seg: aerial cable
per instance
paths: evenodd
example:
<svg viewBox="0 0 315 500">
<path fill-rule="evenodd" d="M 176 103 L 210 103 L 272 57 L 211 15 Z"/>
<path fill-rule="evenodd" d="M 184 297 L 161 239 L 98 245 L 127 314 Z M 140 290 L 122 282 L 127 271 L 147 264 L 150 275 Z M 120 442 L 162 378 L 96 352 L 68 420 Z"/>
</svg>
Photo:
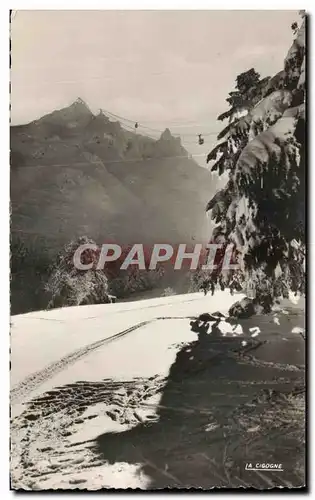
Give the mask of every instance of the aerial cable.
<svg viewBox="0 0 315 500">
<path fill-rule="evenodd" d="M 103 112 L 111 117 L 113 117 L 128 123 L 133 124 L 133 127 L 137 129 L 138 128 L 140 127 L 141 129 L 148 130 L 158 133 L 160 136 L 163 132 L 163 130 L 153 128 L 142 124 L 144 122 L 139 123 L 138 121 L 129 119 L 108 111 L 107 110 L 103 110 Z M 195 137 L 195 134 L 191 133 L 184 133 L 182 134 L 172 133 L 173 137 L 178 137 L 182 138 L 187 137 Z M 202 136 L 201 140 L 203 137 L 216 136 L 221 132 L 219 131 L 215 131 L 217 132 L 212 132 L 200 134 Z M 200 124 L 199 127 L 200 129 Z"/>
</svg>

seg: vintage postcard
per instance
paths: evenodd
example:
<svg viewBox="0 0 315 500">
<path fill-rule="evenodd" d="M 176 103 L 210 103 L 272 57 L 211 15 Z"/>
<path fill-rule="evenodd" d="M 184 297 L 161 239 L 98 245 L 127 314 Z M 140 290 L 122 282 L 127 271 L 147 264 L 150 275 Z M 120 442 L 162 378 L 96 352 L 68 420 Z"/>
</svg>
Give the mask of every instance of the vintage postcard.
<svg viewBox="0 0 315 500">
<path fill-rule="evenodd" d="M 10 12 L 10 78 L 11 316 L 10 473 L 12 490 L 191 489 L 252 489 L 305 488 L 305 429 L 305 294 L 306 130 L 305 126 L 306 16 L 305 11 L 269 10 L 164 10 L 18 10 Z"/>
</svg>

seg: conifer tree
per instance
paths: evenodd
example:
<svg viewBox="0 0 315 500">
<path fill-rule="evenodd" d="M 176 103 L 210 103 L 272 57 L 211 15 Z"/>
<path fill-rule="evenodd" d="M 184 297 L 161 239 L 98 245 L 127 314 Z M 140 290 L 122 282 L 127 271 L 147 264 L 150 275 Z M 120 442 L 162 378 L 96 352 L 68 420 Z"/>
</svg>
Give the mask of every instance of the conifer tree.
<svg viewBox="0 0 315 500">
<path fill-rule="evenodd" d="M 96 267 L 99 256 L 99 251 L 85 250 L 82 254 L 81 261 L 86 264 L 93 263 L 92 269 L 86 270 L 80 270 L 75 267 L 73 259 L 75 251 L 82 245 L 87 244 L 95 245 L 94 241 L 84 236 L 70 242 L 58 256 L 53 266 L 51 274 L 46 286 L 46 291 L 50 293 L 51 297 L 47 308 L 51 308 L 67 306 L 106 303 L 110 302 L 110 296 L 108 292 L 108 281 L 104 270 L 97 270 Z"/>
<path fill-rule="evenodd" d="M 237 77 L 235 91 L 231 92 L 227 100 L 231 107 L 217 119 L 230 121 L 218 137 L 218 143 L 208 156 L 207 161 L 212 163 L 211 171 L 217 171 L 219 175 L 227 174 L 227 185 L 209 201 L 207 208 L 215 224 L 211 241 L 219 241 L 224 244 L 233 243 L 241 254 L 243 263 L 241 271 L 221 272 L 220 268 L 211 273 L 211 289 L 216 284 L 232 288 L 237 283 L 246 283 L 249 279 L 255 284 L 257 300 L 268 305 L 275 297 L 288 296 L 289 291 L 304 293 L 305 280 L 305 84 L 305 15 L 300 27 L 296 28 L 292 45 L 284 61 L 284 68 L 272 78 L 262 78 L 253 68 Z"/>
</svg>

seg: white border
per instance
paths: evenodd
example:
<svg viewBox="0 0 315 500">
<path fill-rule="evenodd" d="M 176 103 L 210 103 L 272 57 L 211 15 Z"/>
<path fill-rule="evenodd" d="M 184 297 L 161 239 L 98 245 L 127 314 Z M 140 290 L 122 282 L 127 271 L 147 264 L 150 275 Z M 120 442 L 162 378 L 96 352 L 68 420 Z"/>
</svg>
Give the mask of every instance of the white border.
<svg viewBox="0 0 315 500">
<path fill-rule="evenodd" d="M 1 449 L 0 484 L 1 497 L 8 498 L 9 476 L 9 429 L 8 425 L 9 405 L 8 395 L 9 391 L 9 337 L 8 335 L 9 327 L 9 255 L 8 251 L 9 245 L 9 130 L 8 126 L 9 116 L 9 97 L 8 93 L 9 71 L 8 67 L 9 60 L 8 56 L 9 52 L 8 27 L 9 15 L 7 10 L 0 17 L 0 34 L 1 40 L 0 47 L 2 75 L 0 85 L 1 85 L 0 92 L 1 141 L 2 147 L 0 148 L 1 156 L 1 164 L 0 201 L 1 241 L 0 250 L 1 254 L 0 303 L 1 310 L 0 315 L 1 346 L 0 350 L 1 356 L 0 365 L 1 375 L 2 407 L 0 427 L 2 432 L 1 439 L 2 444 Z"/>
<path fill-rule="evenodd" d="M 12 498 L 13 492 L 8 491 L 9 483 L 9 454 L 8 445 L 9 441 L 8 410 L 9 376 L 8 368 L 9 356 L 8 352 L 9 348 L 8 332 L 9 328 L 9 295 L 8 291 L 9 277 L 8 271 L 9 265 L 8 249 L 9 237 L 9 215 L 8 211 L 9 203 L 9 131 L 8 127 L 9 109 L 8 84 L 9 80 L 8 57 L 8 41 L 9 17 L 8 10 L 13 7 L 5 1 L 1 4 L 0 19 L 0 33 L 1 75 L 0 82 L 1 88 L 0 97 L 1 107 L 0 111 L 1 123 L 1 166 L 0 199 L 1 207 L 0 211 L 1 219 L 1 257 L 0 302 L 1 312 L 0 316 L 2 341 L 0 352 L 2 358 L 0 364 L 1 373 L 2 407 L 0 428 L 2 433 L 1 441 L 0 493 L 2 498 Z M 308 14 L 312 14 L 314 10 L 311 1 L 298 2 L 290 0 L 283 1 L 275 0 L 266 0 L 258 2 L 240 0 L 236 3 L 232 0 L 228 1 L 182 0 L 164 0 L 138 1 L 118 0 L 104 1 L 100 0 L 80 1 L 43 0 L 27 1 L 17 0 L 14 4 L 14 9 L 70 9 L 127 9 L 160 10 L 181 9 L 194 10 L 198 9 L 237 10 L 243 9 L 252 10 L 254 5 L 255 10 L 296 10 L 305 9 Z M 313 200 L 315 193 L 315 175 L 310 175 L 314 168 L 313 163 L 312 148 L 314 136 L 314 129 L 310 129 L 309 134 L 310 153 L 309 158 L 310 185 L 309 242 L 309 280 L 310 290 L 315 280 L 315 268 L 313 264 L 315 255 L 315 204 Z M 312 20 L 309 20 L 309 54 L 314 54 L 314 39 L 311 35 Z M 311 389 L 315 387 L 313 362 L 310 362 L 310 379 Z M 311 486 L 315 471 L 311 461 L 308 479 Z M 314 63 L 309 69 L 309 81 L 314 84 Z M 314 115 L 314 100 L 309 99 L 310 106 L 309 117 Z M 309 302 L 308 315 L 314 308 L 312 295 Z M 310 414 L 314 415 L 313 406 L 314 398 L 310 398 L 312 407 L 308 420 L 311 426 Z M 44 497 L 44 494 L 37 493 L 37 498 Z M 275 495 L 269 492 L 270 498 Z M 312 449 L 309 456 L 313 456 Z M 312 331 L 311 324 L 309 330 Z M 309 91 L 311 87 L 309 82 Z"/>
<path fill-rule="evenodd" d="M 263 2 L 254 2 L 251 0 L 239 0 L 237 3 L 232 0 L 144 0 L 131 1 L 132 0 L 93 0 L 89 1 L 83 0 L 69 0 L 65 1 L 59 0 L 16 0 L 13 7 L 17 10 L 21 9 L 30 10 L 82 10 L 94 10 L 98 9 L 117 10 L 121 9 L 126 10 L 207 10 L 291 10 L 299 11 L 303 9 L 310 13 L 312 9 L 312 0 L 304 0 L 303 4 L 294 0 L 266 0 Z"/>
</svg>

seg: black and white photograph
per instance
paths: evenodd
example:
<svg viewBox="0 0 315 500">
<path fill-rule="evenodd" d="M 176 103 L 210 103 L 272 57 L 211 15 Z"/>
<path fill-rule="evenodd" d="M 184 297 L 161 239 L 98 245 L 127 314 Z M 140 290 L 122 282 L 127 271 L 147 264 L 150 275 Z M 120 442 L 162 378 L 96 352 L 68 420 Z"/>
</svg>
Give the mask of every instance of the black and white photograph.
<svg viewBox="0 0 315 500">
<path fill-rule="evenodd" d="M 306 341 L 306 214 L 307 210 L 306 121 L 307 10 L 108 10 L 10 10 L 10 127 L 10 374 L 10 489 L 19 491 L 178 490 L 300 490 L 306 487 Z"/>
</svg>

